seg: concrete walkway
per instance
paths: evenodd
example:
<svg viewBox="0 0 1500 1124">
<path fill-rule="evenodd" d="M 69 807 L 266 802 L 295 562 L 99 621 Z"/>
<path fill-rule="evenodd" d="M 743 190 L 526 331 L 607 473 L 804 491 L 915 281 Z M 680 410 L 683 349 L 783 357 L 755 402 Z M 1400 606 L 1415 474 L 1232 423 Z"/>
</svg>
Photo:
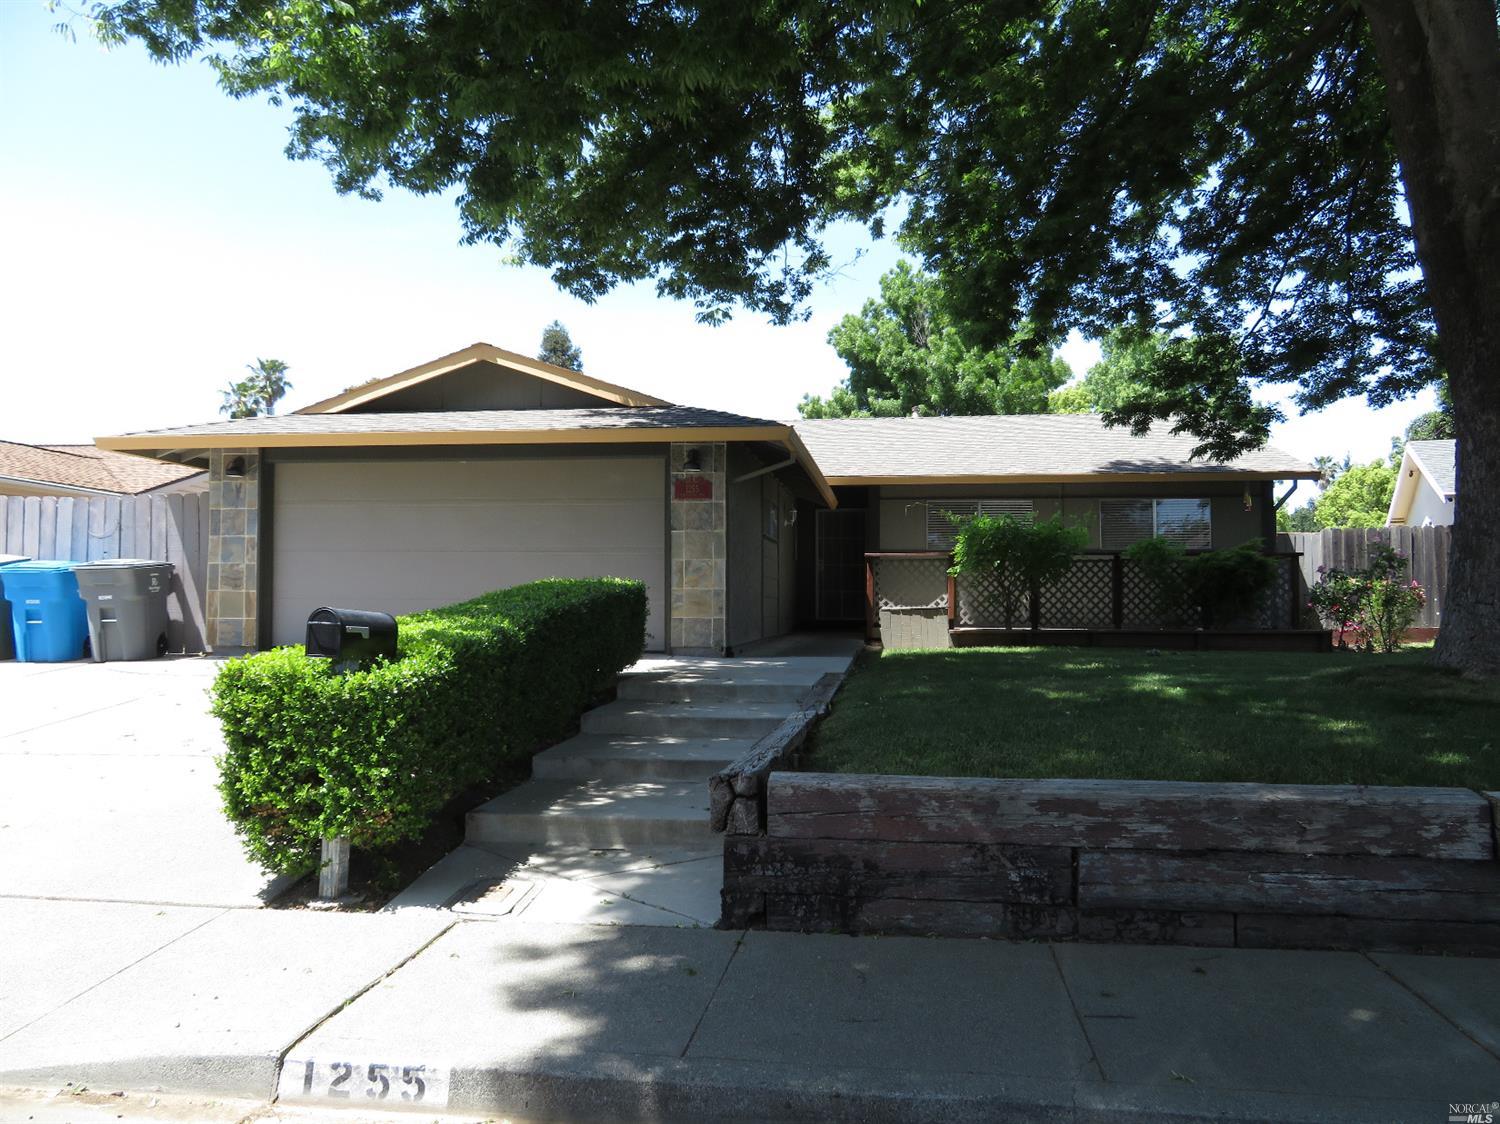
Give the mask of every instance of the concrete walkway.
<svg viewBox="0 0 1500 1124">
<path fill-rule="evenodd" d="M 451 909 L 470 916 L 520 916 L 533 921 L 577 921 L 652 925 L 713 925 L 718 920 L 723 844 L 708 826 L 707 781 L 785 719 L 825 673 L 847 671 L 859 642 L 827 642 L 828 655 L 758 655 L 742 658 L 647 657 L 621 675 L 615 700 L 583 715 L 580 734 L 534 757 L 532 779 L 469 813 L 466 845 L 443 859 L 392 902 L 389 910 Z"/>
</svg>

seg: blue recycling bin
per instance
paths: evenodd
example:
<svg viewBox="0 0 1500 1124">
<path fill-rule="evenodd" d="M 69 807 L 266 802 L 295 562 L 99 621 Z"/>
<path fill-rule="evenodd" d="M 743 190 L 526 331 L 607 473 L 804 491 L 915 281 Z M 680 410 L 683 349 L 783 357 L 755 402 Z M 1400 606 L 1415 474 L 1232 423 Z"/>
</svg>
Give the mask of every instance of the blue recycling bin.
<svg viewBox="0 0 1500 1124">
<path fill-rule="evenodd" d="M 0 660 L 11 660 L 15 657 L 12 631 L 10 603 L 4 598 L 3 583 L 0 583 Z M 28 556 L 18 555 L 0 554 L 0 567 L 15 563 L 29 560 Z"/>
<path fill-rule="evenodd" d="M 17 660 L 25 662 L 59 662 L 83 658 L 87 636 L 87 606 L 81 598 L 71 562 L 30 561 L 13 563 L 0 569 L 0 588 L 11 605 L 11 619 Z"/>
</svg>

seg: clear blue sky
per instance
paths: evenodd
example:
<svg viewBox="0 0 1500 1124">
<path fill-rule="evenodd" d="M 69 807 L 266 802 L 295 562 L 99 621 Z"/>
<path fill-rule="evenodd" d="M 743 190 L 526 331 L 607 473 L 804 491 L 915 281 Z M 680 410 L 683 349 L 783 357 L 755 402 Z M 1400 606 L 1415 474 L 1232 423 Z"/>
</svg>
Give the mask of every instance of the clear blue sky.
<svg viewBox="0 0 1500 1124">
<path fill-rule="evenodd" d="M 493 247 L 463 247 L 452 199 L 390 194 L 380 204 L 336 195 L 322 166 L 285 159 L 287 110 L 226 97 L 202 62 L 167 68 L 151 63 L 136 45 L 105 52 L 80 25 L 77 43 L 57 34 L 43 0 L 0 0 L 0 355 L 0 438 L 55 443 L 217 417 L 219 389 L 259 355 L 291 364 L 288 409 L 481 340 L 533 354 L 545 323 L 561 318 L 582 348 L 589 373 L 676 401 L 772 417 L 791 417 L 802 392 L 824 393 L 845 374 L 826 338 L 829 327 L 876 292 L 877 278 L 900 256 L 889 241 L 874 243 L 857 227 L 835 232 L 836 261 L 851 263 L 813 296 L 811 322 L 778 329 L 747 313 L 721 329 L 696 324 L 689 306 L 658 298 L 649 284 L 623 289 L 590 306 L 558 292 L 544 271 L 505 265 Z M 1431 401 L 1429 394 L 1377 413 L 1356 401 L 1278 427 L 1273 442 L 1307 459 L 1324 452 L 1371 460 Z M 1080 374 L 1098 350 L 1076 337 L 1063 352 Z"/>
</svg>

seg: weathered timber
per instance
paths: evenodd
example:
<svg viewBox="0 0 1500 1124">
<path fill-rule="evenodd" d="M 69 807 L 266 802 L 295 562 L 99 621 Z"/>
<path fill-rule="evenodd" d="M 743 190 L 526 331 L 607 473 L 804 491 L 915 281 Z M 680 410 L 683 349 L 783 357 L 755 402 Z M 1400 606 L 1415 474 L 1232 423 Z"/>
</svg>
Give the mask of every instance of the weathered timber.
<svg viewBox="0 0 1500 1124">
<path fill-rule="evenodd" d="M 861 899 L 892 897 L 920 900 L 957 900 L 1044 905 L 1072 904 L 1072 852 L 1066 848 L 1036 848 L 989 844 L 946 843 L 926 844 L 829 840 L 787 840 L 757 837 L 725 839 L 725 880 L 739 888 L 800 895 L 841 895 Z"/>
<path fill-rule="evenodd" d="M 811 728 L 828 710 L 832 699 L 843 680 L 843 673 L 832 672 L 822 676 L 799 702 L 797 710 L 785 719 L 773 730 L 758 740 L 745 755 L 711 777 L 709 781 L 710 825 L 713 831 L 724 832 L 735 795 L 754 797 L 763 809 L 764 778 L 774 769 L 782 765 L 804 742 Z M 763 829 L 763 819 L 758 810 L 759 829 Z"/>
<path fill-rule="evenodd" d="M 726 887 L 721 892 L 721 915 L 716 925 L 717 929 L 740 929 L 765 926 L 766 898 L 765 893 L 740 891 Z"/>
<path fill-rule="evenodd" d="M 1267 915 L 1241 914 L 1237 919 L 1237 945 L 1246 948 L 1270 948 L 1443 953 L 1455 955 L 1500 956 L 1500 923 L 1305 915 Z"/>
<path fill-rule="evenodd" d="M 1078 914 L 1078 940 L 1118 943 L 1161 943 L 1229 947 L 1235 945 L 1235 917 L 1229 912 L 1183 912 L 1160 910 L 1121 909 L 1079 909 Z"/>
<path fill-rule="evenodd" d="M 728 812 L 725 823 L 725 832 L 729 835 L 759 835 L 763 829 L 758 801 L 752 798 L 741 797 L 735 799 Z"/>
<path fill-rule="evenodd" d="M 1079 857 L 1078 903 L 1081 908 L 1203 910 L 1255 913 L 1334 915 L 1370 918 L 1500 922 L 1500 863 L 1480 861 L 1462 862 L 1387 857 L 1229 853 L 1186 855 L 1154 851 L 1083 852 Z"/>
<path fill-rule="evenodd" d="M 1012 939 L 1071 939 L 1076 931 L 1076 913 L 1071 907 L 1033 906 L 993 902 L 935 901 L 888 898 L 860 901 L 823 895 L 765 894 L 766 928 L 779 931 L 1007 938 Z"/>
<path fill-rule="evenodd" d="M 783 773 L 768 778 L 767 830 L 771 837 L 1008 843 L 1017 845 L 1169 850 L 1255 851 L 1294 854 L 1358 854 L 1474 860 L 1495 858 L 1493 816 L 1486 800 L 1470 790 L 1402 787 L 1314 786 L 1111 780 L 1015 780 Z"/>
</svg>

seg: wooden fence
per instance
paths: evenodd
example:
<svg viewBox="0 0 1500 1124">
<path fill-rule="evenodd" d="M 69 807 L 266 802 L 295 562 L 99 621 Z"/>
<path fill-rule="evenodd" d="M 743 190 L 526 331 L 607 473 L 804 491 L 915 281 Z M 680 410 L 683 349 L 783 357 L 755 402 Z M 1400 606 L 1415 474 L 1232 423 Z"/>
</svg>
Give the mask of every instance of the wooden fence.
<svg viewBox="0 0 1500 1124">
<path fill-rule="evenodd" d="M 0 496 L 0 554 L 17 554 L 40 560 L 95 561 L 118 558 L 140 558 L 167 561 L 175 567 L 168 604 L 169 618 L 168 640 L 171 651 L 200 652 L 206 650 L 204 619 L 207 557 L 209 542 L 209 502 L 207 493 L 125 497 L 30 497 Z"/>
<path fill-rule="evenodd" d="M 1384 545 L 1393 547 L 1409 559 L 1411 577 L 1418 581 L 1426 592 L 1428 601 L 1413 626 L 1421 628 L 1439 628 L 1442 607 L 1445 603 L 1451 530 L 1448 526 L 1390 527 L 1368 529 L 1330 529 L 1305 533 L 1285 533 L 1278 535 L 1278 548 L 1300 552 L 1301 603 L 1305 605 L 1307 591 L 1317 580 L 1319 566 L 1348 570 L 1360 568 L 1368 564 L 1372 548 Z"/>
</svg>

